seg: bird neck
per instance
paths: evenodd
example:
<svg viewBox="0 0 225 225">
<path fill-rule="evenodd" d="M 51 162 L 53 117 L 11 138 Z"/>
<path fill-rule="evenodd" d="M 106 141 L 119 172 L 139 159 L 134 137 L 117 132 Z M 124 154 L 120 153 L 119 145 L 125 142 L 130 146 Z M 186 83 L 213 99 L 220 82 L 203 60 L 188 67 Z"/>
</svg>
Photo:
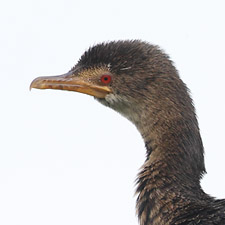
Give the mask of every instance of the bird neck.
<svg viewBox="0 0 225 225">
<path fill-rule="evenodd" d="M 141 115 L 143 122 L 138 124 L 137 127 L 141 133 L 144 139 L 147 151 L 147 157 L 141 171 L 138 176 L 137 183 L 137 192 L 138 196 L 137 203 L 137 210 L 141 225 L 158 224 L 171 224 L 172 218 L 176 217 L 177 206 L 182 205 L 183 208 L 188 202 L 200 197 L 204 195 L 200 185 L 200 179 L 205 170 L 204 165 L 203 148 L 194 109 L 190 101 L 190 105 L 186 104 L 189 108 L 180 109 L 176 107 L 163 107 L 159 110 L 145 110 L 145 113 Z"/>
</svg>

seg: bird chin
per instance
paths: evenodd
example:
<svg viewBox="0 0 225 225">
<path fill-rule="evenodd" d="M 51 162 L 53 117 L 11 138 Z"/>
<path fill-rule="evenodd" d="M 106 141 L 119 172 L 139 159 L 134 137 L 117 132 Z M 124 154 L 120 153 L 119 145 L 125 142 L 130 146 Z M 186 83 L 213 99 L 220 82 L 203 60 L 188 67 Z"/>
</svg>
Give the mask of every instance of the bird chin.
<svg viewBox="0 0 225 225">
<path fill-rule="evenodd" d="M 95 96 L 96 101 L 97 100 L 104 105 L 110 107 L 115 108 L 117 104 L 118 105 L 121 105 L 126 102 L 126 99 L 125 98 L 115 94 L 111 93 L 109 94 L 108 94 L 104 97 L 106 98 L 96 98 Z"/>
<path fill-rule="evenodd" d="M 105 106 L 110 107 L 109 101 L 108 103 L 105 99 L 106 98 L 100 98 L 94 97 L 95 101 L 96 100 Z"/>
<path fill-rule="evenodd" d="M 135 109 L 134 104 L 130 104 L 126 97 L 118 95 L 113 94 L 109 94 L 104 98 L 96 98 L 96 97 L 94 98 L 102 104 L 118 112 L 123 116 L 129 120 L 136 125 L 137 125 L 137 121 L 139 120 L 139 115 L 137 111 Z"/>
</svg>

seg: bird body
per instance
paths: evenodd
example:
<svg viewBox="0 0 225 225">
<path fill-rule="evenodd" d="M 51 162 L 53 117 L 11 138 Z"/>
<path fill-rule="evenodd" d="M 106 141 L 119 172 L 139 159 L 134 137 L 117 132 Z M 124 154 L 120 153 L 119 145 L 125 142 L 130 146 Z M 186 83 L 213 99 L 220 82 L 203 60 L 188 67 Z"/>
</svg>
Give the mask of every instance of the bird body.
<svg viewBox="0 0 225 225">
<path fill-rule="evenodd" d="M 194 107 L 188 89 L 179 76 L 177 70 L 169 58 L 159 47 L 137 40 L 132 41 L 119 41 L 99 44 L 91 48 L 84 53 L 77 64 L 66 74 L 60 76 L 36 78 L 31 84 L 31 88 L 48 89 L 57 89 L 73 91 L 84 93 L 94 96 L 98 101 L 120 113 L 131 121 L 137 127 L 143 138 L 146 148 L 146 159 L 137 178 L 137 213 L 141 225 L 225 225 L 225 200 L 216 200 L 205 193 L 200 186 L 200 180 L 205 172 L 204 157 L 204 151 Z"/>
</svg>

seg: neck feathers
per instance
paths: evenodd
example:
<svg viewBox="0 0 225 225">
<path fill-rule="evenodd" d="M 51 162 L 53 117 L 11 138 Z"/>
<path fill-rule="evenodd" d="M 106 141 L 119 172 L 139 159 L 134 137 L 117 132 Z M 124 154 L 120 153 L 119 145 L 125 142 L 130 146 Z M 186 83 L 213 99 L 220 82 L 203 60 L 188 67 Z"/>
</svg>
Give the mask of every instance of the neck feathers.
<svg viewBox="0 0 225 225">
<path fill-rule="evenodd" d="M 156 102 L 161 102 L 161 106 L 160 110 L 151 106 L 148 111 L 142 112 L 142 119 L 143 123 L 139 125 L 138 129 L 141 133 L 146 145 L 147 153 L 147 158 L 138 176 L 137 183 L 137 192 L 138 196 L 137 203 L 137 211 L 141 225 L 159 224 L 170 224 L 178 215 L 186 205 L 199 199 L 206 197 L 200 186 L 200 179 L 205 170 L 203 152 L 203 147 L 193 105 L 188 93 L 184 92 L 185 103 L 182 98 L 170 98 L 169 93 L 165 100 L 161 99 Z"/>
</svg>

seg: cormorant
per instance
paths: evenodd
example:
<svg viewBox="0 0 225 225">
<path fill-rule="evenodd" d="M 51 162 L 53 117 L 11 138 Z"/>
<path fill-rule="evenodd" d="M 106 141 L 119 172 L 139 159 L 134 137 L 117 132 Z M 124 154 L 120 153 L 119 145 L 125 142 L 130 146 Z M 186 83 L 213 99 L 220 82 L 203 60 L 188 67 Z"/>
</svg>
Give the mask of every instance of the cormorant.
<svg viewBox="0 0 225 225">
<path fill-rule="evenodd" d="M 180 78 L 176 69 L 169 57 L 158 47 L 139 40 L 127 40 L 102 43 L 89 48 L 81 57 L 77 64 L 67 73 L 60 76 L 38 77 L 31 84 L 30 88 L 47 89 L 58 89 L 79 92 L 94 96 L 99 102 L 117 111 L 134 123 L 144 139 L 147 153 L 145 161 L 137 179 L 137 213 L 141 225 L 225 225 L 225 200 L 217 200 L 205 193 L 200 186 L 200 180 L 205 172 L 204 157 L 204 152 L 198 124 L 193 103 L 186 86 Z"/>
</svg>

